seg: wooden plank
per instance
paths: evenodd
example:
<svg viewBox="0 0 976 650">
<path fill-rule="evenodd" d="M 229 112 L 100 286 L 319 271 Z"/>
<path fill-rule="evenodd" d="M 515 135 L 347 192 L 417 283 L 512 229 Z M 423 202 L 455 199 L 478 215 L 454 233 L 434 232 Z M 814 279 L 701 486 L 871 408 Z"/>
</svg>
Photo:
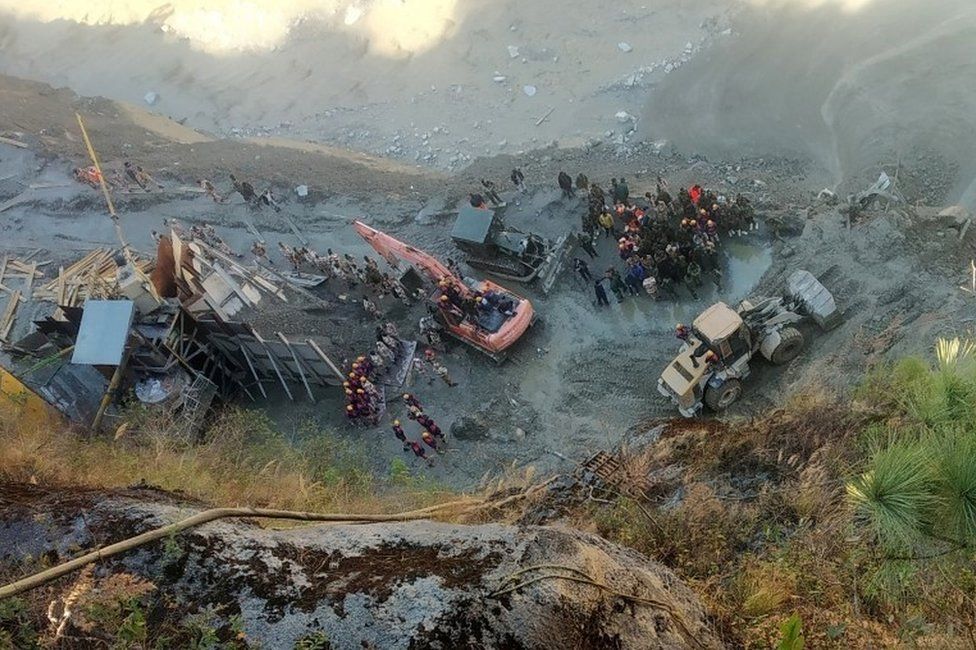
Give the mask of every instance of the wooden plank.
<svg viewBox="0 0 976 650">
<path fill-rule="evenodd" d="M 310 347 L 319 357 L 333 372 L 340 381 L 344 381 L 345 377 L 341 371 L 333 362 L 319 347 L 312 339 L 306 339 L 306 342 Z"/>
<path fill-rule="evenodd" d="M 23 293 L 25 300 L 31 300 L 32 296 L 33 285 L 34 277 L 34 271 L 36 271 L 36 263 L 31 264 L 31 272 L 27 276 L 25 284 Z"/>
<path fill-rule="evenodd" d="M 315 404 L 315 399 L 298 356 L 290 343 L 283 333 L 277 331 L 277 336 L 285 345 L 288 349 L 295 363 L 299 375 L 310 399 Z"/>
<path fill-rule="evenodd" d="M 7 341 L 14 322 L 17 308 L 21 299 L 21 295 L 19 291 L 14 291 L 9 298 L 3 314 L 0 318 L 0 340 Z"/>
<path fill-rule="evenodd" d="M 275 360 L 273 353 L 270 348 L 261 336 L 252 328 L 248 327 L 249 331 L 262 347 L 268 356 L 269 361 L 283 388 L 291 401 L 295 400 Z"/>
<path fill-rule="evenodd" d="M 246 294 L 238 283 L 218 264 L 214 263 L 212 267 L 214 271 L 228 286 L 241 300 L 244 304 L 250 307 L 256 307 L 256 305 Z"/>
<path fill-rule="evenodd" d="M 64 268 L 60 266 L 59 271 L 59 275 L 57 281 L 57 300 L 59 305 L 63 304 L 65 297 L 65 290 L 66 288 L 65 283 Z"/>
<path fill-rule="evenodd" d="M 303 246 L 308 246 L 309 242 L 308 240 L 299 229 L 292 219 L 286 214 L 283 215 L 283 217 L 289 225 L 291 229 L 295 235 L 299 240 Z"/>
<path fill-rule="evenodd" d="M 0 283 L 3 283 L 6 273 L 8 263 L 8 259 L 5 255 L 0 263 Z"/>
<path fill-rule="evenodd" d="M 200 248 L 215 258 L 225 262 L 229 267 L 285 302 L 288 302 L 287 297 L 281 289 L 261 276 L 256 272 L 241 265 L 230 257 L 202 242 L 195 240 L 194 243 L 200 245 Z M 259 267 L 265 270 L 267 268 Z"/>
<path fill-rule="evenodd" d="M 32 192 L 26 191 L 16 196 L 1 204 L 0 205 L 0 213 L 18 205 L 29 202 L 32 198 Z"/>
<path fill-rule="evenodd" d="M 242 341 L 240 347 L 243 355 L 252 375 L 257 383 L 261 392 L 265 399 L 268 397 L 261 380 L 257 373 L 249 354 L 247 350 L 246 342 Z"/>
<path fill-rule="evenodd" d="M 10 145 L 18 148 L 25 149 L 29 148 L 29 145 L 23 142 L 7 137 L 0 136 L 0 143 Z"/>
</svg>

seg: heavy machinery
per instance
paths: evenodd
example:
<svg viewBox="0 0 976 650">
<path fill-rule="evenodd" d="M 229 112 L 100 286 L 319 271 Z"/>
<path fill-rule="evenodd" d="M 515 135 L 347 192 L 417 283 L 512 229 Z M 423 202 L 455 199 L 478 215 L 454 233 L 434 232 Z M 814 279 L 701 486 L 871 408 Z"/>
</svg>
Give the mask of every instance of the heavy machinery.
<svg viewBox="0 0 976 650">
<path fill-rule="evenodd" d="M 683 416 L 692 417 L 700 413 L 704 404 L 714 411 L 721 411 L 736 401 L 742 394 L 742 382 L 750 373 L 750 363 L 757 352 L 774 364 L 782 365 L 796 358 L 804 347 L 804 336 L 793 325 L 810 316 L 824 331 L 834 327 L 841 319 L 831 293 L 809 272 L 798 269 L 787 279 L 787 294 L 782 298 L 763 298 L 753 302 L 745 300 L 735 310 L 722 302 L 716 303 L 695 319 L 677 356 L 663 371 L 658 381 L 658 391 L 675 403 Z"/>
<path fill-rule="evenodd" d="M 560 271 L 571 243 L 568 234 L 554 241 L 504 225 L 501 215 L 486 207 L 478 208 L 466 204 L 460 210 L 451 235 L 456 246 L 468 255 L 467 262 L 471 267 L 503 279 L 526 283 L 537 280 L 540 288 L 546 293 L 551 289 Z"/>
<path fill-rule="evenodd" d="M 447 334 L 479 350 L 497 362 L 505 359 L 508 349 L 536 322 L 536 315 L 530 301 L 491 281 L 466 278 L 461 282 L 454 283 L 457 292 L 463 299 L 477 292 L 484 295 L 490 293 L 513 307 L 503 313 L 501 309 L 493 308 L 479 312 L 476 319 L 439 308 L 442 290 L 436 286 L 442 278 L 456 279 L 448 267 L 429 254 L 394 238 L 359 221 L 354 221 L 354 228 L 369 244 L 393 266 L 397 266 L 397 260 L 402 260 L 412 265 L 420 273 L 426 276 L 435 287 L 427 296 L 433 313 Z"/>
</svg>

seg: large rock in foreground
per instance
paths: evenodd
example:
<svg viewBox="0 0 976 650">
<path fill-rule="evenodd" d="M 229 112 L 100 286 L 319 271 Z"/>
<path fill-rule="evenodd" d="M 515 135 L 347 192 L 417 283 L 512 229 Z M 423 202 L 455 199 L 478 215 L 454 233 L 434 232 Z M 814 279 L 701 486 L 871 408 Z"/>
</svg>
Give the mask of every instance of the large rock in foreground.
<svg viewBox="0 0 976 650">
<path fill-rule="evenodd" d="M 155 543 L 99 566 L 99 574 L 125 570 L 155 582 L 160 591 L 188 604 L 185 615 L 215 604 L 225 616 L 240 615 L 247 638 L 267 648 L 289 648 L 309 634 L 320 630 L 331 648 L 643 648 L 720 647 L 698 599 L 670 571 L 640 555 L 592 535 L 550 527 L 464 526 L 423 521 L 398 524 L 315 526 L 279 531 L 266 530 L 248 522 L 213 522 L 161 543 Z M 79 548 L 108 543 L 176 521 L 201 510 L 149 489 L 120 492 L 52 492 L 18 486 L 0 486 L 0 568 L 6 576 L 27 557 L 64 560 Z M 633 598 L 624 598 L 599 587 L 563 578 L 546 577 L 506 594 L 493 595 L 507 586 L 554 574 L 592 580 Z"/>
</svg>

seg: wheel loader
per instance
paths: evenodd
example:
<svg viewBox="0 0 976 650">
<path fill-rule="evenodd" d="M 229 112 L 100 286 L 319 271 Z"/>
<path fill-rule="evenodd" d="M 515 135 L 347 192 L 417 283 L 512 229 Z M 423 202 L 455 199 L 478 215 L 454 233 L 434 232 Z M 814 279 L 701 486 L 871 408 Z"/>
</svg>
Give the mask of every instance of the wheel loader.
<svg viewBox="0 0 976 650">
<path fill-rule="evenodd" d="M 683 417 L 693 417 L 702 412 L 704 406 L 715 412 L 725 410 L 740 397 L 743 390 L 742 381 L 749 376 L 751 360 L 758 353 L 777 366 L 788 363 L 798 356 L 804 345 L 804 336 L 794 325 L 807 318 L 813 319 L 825 332 L 840 323 L 840 316 L 831 293 L 808 271 L 798 270 L 788 277 L 785 297 L 745 300 L 735 309 L 722 302 L 714 304 L 695 319 L 677 356 L 663 371 L 658 381 L 658 392 L 674 401 Z"/>
</svg>

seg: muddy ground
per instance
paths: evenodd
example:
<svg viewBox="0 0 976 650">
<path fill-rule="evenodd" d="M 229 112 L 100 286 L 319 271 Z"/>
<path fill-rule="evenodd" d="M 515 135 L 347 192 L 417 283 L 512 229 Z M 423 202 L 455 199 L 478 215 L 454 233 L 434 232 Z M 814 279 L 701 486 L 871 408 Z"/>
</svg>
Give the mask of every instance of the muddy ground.
<svg viewBox="0 0 976 650">
<path fill-rule="evenodd" d="M 815 10 L 783 2 L 727 14 L 733 33 L 725 34 L 710 7 L 660 14 L 683 53 L 684 27 L 708 32 L 676 68 L 656 70 L 627 87 L 627 109 L 643 116 L 638 131 L 623 142 L 595 118 L 577 133 L 558 110 L 538 128 L 524 128 L 525 108 L 517 134 L 467 125 L 476 104 L 492 115 L 501 107 L 464 98 L 444 113 L 449 132 L 429 139 L 460 143 L 459 131 L 477 132 L 484 142 L 504 135 L 519 147 L 487 147 L 491 155 L 444 165 L 399 154 L 369 155 L 379 141 L 348 142 L 312 128 L 299 134 L 328 144 L 286 139 L 221 139 L 221 129 L 245 128 L 256 98 L 208 132 L 190 128 L 207 110 L 222 111 L 227 98 L 208 97 L 185 124 L 107 99 L 91 99 L 35 82 L 0 76 L 0 130 L 29 144 L 29 150 L 0 145 L 0 202 L 22 195 L 25 201 L 0 213 L 0 253 L 21 253 L 42 247 L 45 259 L 71 260 L 92 247 L 116 243 L 98 193 L 70 181 L 69 170 L 86 159 L 73 113 L 82 112 L 103 160 L 110 168 L 131 157 L 154 172 L 168 187 L 163 193 L 116 195 L 126 235 L 135 248 L 147 251 L 164 218 L 214 225 L 232 247 L 246 252 L 257 233 L 274 249 L 278 241 L 363 255 L 370 251 L 349 226 L 352 219 L 362 219 L 441 256 L 457 255 L 448 237 L 453 218 L 428 216 L 450 211 L 484 176 L 498 181 L 505 199 L 515 198 L 506 179 L 514 164 L 524 169 L 530 191 L 507 214 L 511 224 L 552 237 L 578 229 L 581 204 L 561 199 L 553 181 L 561 168 L 608 186 L 610 177 L 626 176 L 635 196 L 652 189 L 657 174 L 675 186 L 697 182 L 731 196 L 739 191 L 751 198 L 762 216 L 760 232 L 723 242 L 725 280 L 723 287 L 656 303 L 640 296 L 598 311 L 591 292 L 567 271 L 547 297 L 522 286 L 544 319 L 500 367 L 471 350 L 453 346 L 443 357 L 459 387 L 415 379 L 411 387 L 445 431 L 460 417 L 478 415 L 489 425 L 482 437 L 455 440 L 433 469 L 402 455 L 418 471 L 461 489 L 513 467 L 565 471 L 591 453 L 623 442 L 634 424 L 673 411 L 654 389 L 658 373 L 677 348 L 672 329 L 718 298 L 733 303 L 752 294 L 778 294 L 789 271 L 802 267 L 820 276 L 846 314 L 842 326 L 826 334 L 810 329 L 808 351 L 784 369 L 757 364 L 743 400 L 730 413 L 744 417 L 781 402 L 803 387 L 847 390 L 880 360 L 929 350 L 936 337 L 968 331 L 973 296 L 961 290 L 973 252 L 972 231 L 960 241 L 960 226 L 952 219 L 925 219 L 903 205 L 875 211 L 849 228 L 836 209 L 815 198 L 824 186 L 847 192 L 867 185 L 883 169 L 896 178 L 908 204 L 946 205 L 968 200 L 969 173 L 950 125 L 963 124 L 973 103 L 958 83 L 956 101 L 933 104 L 930 121 L 921 107 L 898 99 L 909 89 L 943 88 L 944 74 L 968 74 L 970 64 L 942 65 L 931 49 L 932 37 L 950 27 L 955 39 L 971 25 L 971 11 L 945 0 L 947 23 L 905 12 L 884 19 L 883 30 L 902 30 L 914 15 L 923 29 L 906 69 L 875 33 L 839 60 L 819 53 L 808 66 L 794 56 L 786 73 L 761 67 L 787 60 L 788 38 L 806 26 L 838 43 L 872 26 L 870 7 L 898 5 L 875 0 L 857 12 L 828 3 Z M 387 428 L 357 429 L 344 422 L 338 394 L 293 404 L 276 394 L 263 407 L 293 436 L 306 435 L 309 419 L 361 449 L 380 474 L 403 452 Z M 344 309 L 323 317 L 297 307 L 275 311 L 269 319 L 329 337 L 351 356 L 372 324 Z M 283 213 L 252 211 L 239 200 L 217 205 L 189 188 L 201 177 L 211 178 L 226 193 L 231 172 L 275 188 L 285 204 Z M 568 87 L 572 75 L 551 79 L 553 91 L 581 94 L 582 113 L 615 109 L 618 96 L 598 89 L 617 78 L 617 68 L 603 61 Z M 419 82 L 413 76 L 392 87 L 390 104 L 366 103 L 366 114 L 393 134 L 410 113 L 393 118 L 393 98 L 407 101 Z M 29 50 L 24 34 L 65 39 L 82 27 L 64 24 L 58 33 L 49 25 L 10 24 L 5 41 Z M 902 71 L 899 84 L 862 85 L 855 72 L 880 80 L 868 64 Z M 406 335 L 416 329 L 416 315 L 382 303 Z M 594 271 L 619 263 L 610 243 L 602 240 Z M 113 31 L 119 43 L 129 43 L 133 26 Z M 617 57 L 618 31 L 603 34 Z M 30 311 L 24 309 L 16 327 L 26 332 Z M 292 189 L 306 183 L 311 193 L 301 200 Z M 763 43 L 783 56 L 761 58 Z M 480 58 L 470 75 L 495 64 Z M 422 57 L 403 64 L 415 76 Z M 879 122 L 863 103 L 874 97 Z M 68 67 L 65 79 L 81 78 L 79 70 Z M 31 76 L 47 78 L 47 73 L 36 64 Z M 398 404 L 391 404 L 390 416 L 404 415 Z M 802 82 L 808 67 L 818 82 Z M 600 58 L 591 47 L 580 60 Z M 543 144 L 554 138 L 573 147 Z"/>
<path fill-rule="evenodd" d="M 781 279 L 793 268 L 805 268 L 821 276 L 845 311 L 845 324 L 824 336 L 812 330 L 809 351 L 785 369 L 757 365 L 745 398 L 731 413 L 746 416 L 783 400 L 800 385 L 850 387 L 873 362 L 892 355 L 927 350 L 936 336 L 965 328 L 970 299 L 956 287 L 964 280 L 969 244 L 959 244 L 957 231 L 931 222 L 920 223 L 896 210 L 876 213 L 849 229 L 834 208 L 819 205 L 813 196 L 822 172 L 794 161 L 741 161 L 732 166 L 660 152 L 629 158 L 599 147 L 588 150 L 542 150 L 522 158 L 531 189 L 508 213 L 511 224 L 551 237 L 577 228 L 582 205 L 561 198 L 549 179 L 557 166 L 586 171 L 591 179 L 605 182 L 610 175 L 627 175 L 636 194 L 651 189 L 657 172 L 676 185 L 696 181 L 725 192 L 742 191 L 753 198 L 762 214 L 787 217 L 781 239 L 767 222 L 758 233 L 724 242 L 726 283 L 703 291 L 696 301 L 683 291 L 678 300 L 652 301 L 642 296 L 596 310 L 591 289 L 566 272 L 548 297 L 524 288 L 543 318 L 502 366 L 462 346 L 452 346 L 443 358 L 459 385 L 455 388 L 414 378 L 411 387 L 445 431 L 461 416 L 481 414 L 489 426 L 483 437 L 451 440 L 450 449 L 432 469 L 403 456 L 417 471 L 462 489 L 513 467 L 565 471 L 594 451 L 620 445 L 634 424 L 672 411 L 655 390 L 656 377 L 677 347 L 672 331 L 675 322 L 687 321 L 716 298 L 735 302 L 758 291 L 773 294 L 781 290 Z M 419 210 L 429 201 L 375 195 L 302 202 L 292 195 L 285 199 L 284 213 L 254 211 L 240 202 L 217 205 L 198 193 L 179 191 L 180 180 L 166 175 L 161 178 L 170 189 L 157 195 L 116 195 L 126 235 L 135 248 L 150 251 L 150 234 L 167 217 L 177 217 L 185 224 L 212 222 L 231 246 L 246 251 L 258 230 L 269 243 L 299 244 L 289 219 L 317 251 L 330 247 L 359 256 L 370 251 L 349 226 L 351 218 L 363 218 L 441 256 L 457 255 L 448 237 L 452 218 L 417 219 Z M 69 161 L 42 157 L 31 151 L 4 147 L 0 156 L 0 188 L 5 199 L 32 182 L 58 186 L 37 190 L 31 201 L 3 213 L 3 252 L 16 253 L 40 247 L 53 259 L 68 259 L 89 248 L 114 244 L 114 232 L 95 191 L 68 181 Z M 383 474 L 402 452 L 387 428 L 352 428 L 343 421 L 339 394 L 325 395 L 314 405 L 297 394 L 297 404 L 278 394 L 255 407 L 266 409 L 292 436 L 306 435 L 309 420 L 367 453 L 376 471 Z M 443 192 L 430 198 L 434 205 L 454 206 L 461 180 L 424 179 Z M 595 270 L 619 264 L 611 241 L 601 240 Z M 313 321 L 308 312 L 278 308 L 276 319 Z M 402 333 L 415 331 L 415 319 L 399 318 Z M 325 318 L 316 333 L 326 334 L 338 324 Z M 485 160 L 485 168 L 503 168 L 510 160 Z M 393 401 L 389 416 L 404 416 L 401 405 Z M 399 315 L 393 303 L 380 306 Z"/>
</svg>

